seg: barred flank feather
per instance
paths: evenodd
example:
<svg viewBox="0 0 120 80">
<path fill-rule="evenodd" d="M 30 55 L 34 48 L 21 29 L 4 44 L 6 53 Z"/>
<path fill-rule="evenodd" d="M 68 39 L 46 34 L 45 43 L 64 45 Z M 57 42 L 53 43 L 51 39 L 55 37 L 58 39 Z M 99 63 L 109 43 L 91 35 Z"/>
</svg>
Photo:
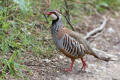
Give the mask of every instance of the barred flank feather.
<svg viewBox="0 0 120 80">
<path fill-rule="evenodd" d="M 81 56 L 85 54 L 85 50 L 83 44 L 81 44 L 73 38 L 67 34 L 64 35 L 63 43 L 63 47 L 67 53 L 70 53 L 68 54 L 74 57 L 76 57 Z"/>
</svg>

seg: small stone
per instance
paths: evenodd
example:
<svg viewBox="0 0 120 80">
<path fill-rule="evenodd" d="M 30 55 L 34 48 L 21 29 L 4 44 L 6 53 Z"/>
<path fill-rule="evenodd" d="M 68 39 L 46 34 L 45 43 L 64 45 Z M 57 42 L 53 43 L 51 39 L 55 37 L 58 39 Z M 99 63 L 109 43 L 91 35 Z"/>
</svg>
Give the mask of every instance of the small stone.
<svg viewBox="0 0 120 80">
<path fill-rule="evenodd" d="M 71 78 L 67 79 L 70 80 L 74 80 Z"/>
<path fill-rule="evenodd" d="M 55 71 L 58 72 L 60 71 Z"/>
<path fill-rule="evenodd" d="M 59 58 L 62 59 L 63 59 L 63 56 L 60 55 Z"/>
<path fill-rule="evenodd" d="M 30 31 L 29 33 L 28 31 L 28 35 L 31 35 Z"/>
<path fill-rule="evenodd" d="M 47 59 L 43 59 L 43 62 L 44 60 L 47 64 L 48 63 L 52 60 Z"/>
<path fill-rule="evenodd" d="M 114 33 L 116 31 L 111 27 L 107 29 L 107 32 L 112 33 Z"/>
</svg>

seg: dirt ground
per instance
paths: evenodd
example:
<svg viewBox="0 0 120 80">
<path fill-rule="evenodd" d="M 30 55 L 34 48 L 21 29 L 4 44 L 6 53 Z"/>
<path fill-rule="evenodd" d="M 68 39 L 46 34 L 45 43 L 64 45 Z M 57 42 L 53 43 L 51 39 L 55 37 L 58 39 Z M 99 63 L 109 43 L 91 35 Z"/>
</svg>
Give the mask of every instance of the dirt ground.
<svg viewBox="0 0 120 80">
<path fill-rule="evenodd" d="M 86 71 L 80 71 L 82 66 L 80 59 L 77 59 L 73 67 L 73 70 L 70 72 L 66 72 L 65 73 L 64 68 L 69 68 L 71 62 L 69 58 L 67 58 L 62 54 L 55 50 L 53 53 L 55 55 L 49 58 L 39 58 L 39 60 L 32 56 L 25 64 L 30 66 L 29 67 L 32 71 L 33 72 L 31 76 L 30 75 L 30 80 L 120 80 L 120 67 L 119 69 L 120 63 L 120 28 L 120 17 L 116 18 L 110 18 L 110 19 L 107 24 L 107 25 L 102 33 L 98 37 L 94 38 L 94 39 L 90 44 L 94 47 L 98 49 L 102 50 L 108 53 L 109 54 L 116 55 L 118 58 L 119 59 L 115 61 L 105 62 L 97 59 L 92 56 L 90 56 L 88 55 L 83 58 L 85 59 L 88 66 L 87 67 Z M 93 26 L 91 25 L 97 26 L 98 23 L 103 20 L 97 20 L 93 15 L 92 19 L 90 16 L 89 20 L 91 21 L 86 22 L 87 24 Z"/>
</svg>

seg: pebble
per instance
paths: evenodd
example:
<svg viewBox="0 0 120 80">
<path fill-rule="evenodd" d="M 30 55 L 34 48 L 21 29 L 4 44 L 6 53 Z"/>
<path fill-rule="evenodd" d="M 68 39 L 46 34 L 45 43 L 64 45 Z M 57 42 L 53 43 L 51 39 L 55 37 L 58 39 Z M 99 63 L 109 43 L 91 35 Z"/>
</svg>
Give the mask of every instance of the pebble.
<svg viewBox="0 0 120 80">
<path fill-rule="evenodd" d="M 44 62 L 48 63 L 52 60 L 47 59 L 43 59 Z"/>
<path fill-rule="evenodd" d="M 110 33 L 114 33 L 116 31 L 111 27 L 107 29 L 107 32 Z"/>
</svg>

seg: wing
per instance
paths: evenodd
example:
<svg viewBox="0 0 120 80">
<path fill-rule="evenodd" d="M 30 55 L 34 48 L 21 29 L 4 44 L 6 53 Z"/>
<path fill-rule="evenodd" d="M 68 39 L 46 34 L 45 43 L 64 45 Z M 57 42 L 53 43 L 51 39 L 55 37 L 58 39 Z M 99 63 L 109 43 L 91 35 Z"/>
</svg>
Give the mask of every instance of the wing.
<svg viewBox="0 0 120 80">
<path fill-rule="evenodd" d="M 63 48 L 62 48 L 67 56 L 68 55 L 69 55 L 75 58 L 84 56 L 85 54 L 85 50 L 84 46 L 77 41 L 72 37 L 67 34 L 65 34 L 63 38 Z"/>
<path fill-rule="evenodd" d="M 59 33 L 58 35 L 58 39 L 64 38 L 63 39 L 63 48 L 64 49 L 60 50 L 68 56 L 79 57 L 81 57 L 88 53 L 88 55 L 91 51 L 91 49 L 88 44 L 87 41 L 82 38 L 80 34 L 73 31 L 71 31 L 66 28 L 62 28 Z"/>
</svg>

